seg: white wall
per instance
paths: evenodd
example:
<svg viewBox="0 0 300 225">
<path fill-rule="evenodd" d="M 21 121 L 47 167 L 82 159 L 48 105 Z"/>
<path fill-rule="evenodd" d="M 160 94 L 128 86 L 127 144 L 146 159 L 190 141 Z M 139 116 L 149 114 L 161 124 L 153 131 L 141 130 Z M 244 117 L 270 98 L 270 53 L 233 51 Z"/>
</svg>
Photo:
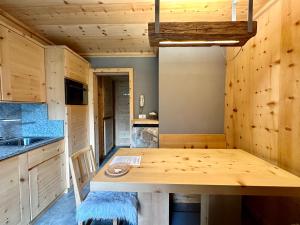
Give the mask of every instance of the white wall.
<svg viewBox="0 0 300 225">
<path fill-rule="evenodd" d="M 204 133 L 224 133 L 224 100 L 225 66 L 224 49 L 217 47 L 173 47 L 171 48 L 159 48 L 159 107 L 160 133 L 170 134 L 175 133 L 181 134 Z"/>
</svg>

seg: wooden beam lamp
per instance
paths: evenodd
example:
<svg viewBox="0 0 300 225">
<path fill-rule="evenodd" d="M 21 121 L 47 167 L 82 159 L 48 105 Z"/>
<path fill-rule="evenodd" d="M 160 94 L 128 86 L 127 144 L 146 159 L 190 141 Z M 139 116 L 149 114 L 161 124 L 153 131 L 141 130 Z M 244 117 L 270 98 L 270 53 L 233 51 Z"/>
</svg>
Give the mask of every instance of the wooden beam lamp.
<svg viewBox="0 0 300 225">
<path fill-rule="evenodd" d="M 195 47 L 218 46 L 232 47 L 245 45 L 249 39 L 256 35 L 257 31 L 257 22 L 253 20 L 253 0 L 249 0 L 248 11 L 248 21 L 236 21 L 236 0 L 233 0 L 232 7 L 232 21 L 218 22 L 164 22 L 160 23 L 159 6 L 159 0 L 155 0 L 155 23 L 148 23 L 148 33 L 150 45 L 152 47 Z"/>
</svg>

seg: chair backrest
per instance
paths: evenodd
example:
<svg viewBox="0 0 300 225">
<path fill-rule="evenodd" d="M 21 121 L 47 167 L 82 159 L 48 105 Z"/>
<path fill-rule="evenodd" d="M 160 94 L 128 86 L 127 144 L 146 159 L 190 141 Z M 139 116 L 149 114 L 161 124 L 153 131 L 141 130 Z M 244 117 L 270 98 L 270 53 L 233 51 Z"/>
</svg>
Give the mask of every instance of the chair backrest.
<svg viewBox="0 0 300 225">
<path fill-rule="evenodd" d="M 92 146 L 88 146 L 73 154 L 70 158 L 70 167 L 72 178 L 74 189 L 75 198 L 76 202 L 76 206 L 79 206 L 80 204 L 84 199 L 86 197 L 83 192 L 83 188 L 87 185 L 94 176 L 95 175 L 96 167 L 94 156 L 92 149 Z"/>
</svg>

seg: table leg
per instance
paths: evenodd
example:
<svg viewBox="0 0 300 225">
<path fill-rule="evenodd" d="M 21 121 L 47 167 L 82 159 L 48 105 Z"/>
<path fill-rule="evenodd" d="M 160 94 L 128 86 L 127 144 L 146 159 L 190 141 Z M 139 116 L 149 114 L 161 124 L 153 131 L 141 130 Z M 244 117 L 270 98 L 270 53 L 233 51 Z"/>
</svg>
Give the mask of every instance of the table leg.
<svg viewBox="0 0 300 225">
<path fill-rule="evenodd" d="M 169 225 L 169 194 L 167 193 L 138 193 L 138 197 L 140 205 L 138 216 L 138 225 Z"/>
<path fill-rule="evenodd" d="M 217 225 L 227 223 L 225 224 L 236 225 L 240 225 L 241 223 L 241 197 L 239 196 L 228 196 L 206 195 L 201 195 L 201 210 L 200 217 L 201 225 Z"/>
<path fill-rule="evenodd" d="M 202 195 L 201 196 L 201 208 L 200 219 L 201 225 L 209 225 L 209 202 L 210 198 L 209 200 L 209 195 L 204 195 L 206 194 Z"/>
</svg>

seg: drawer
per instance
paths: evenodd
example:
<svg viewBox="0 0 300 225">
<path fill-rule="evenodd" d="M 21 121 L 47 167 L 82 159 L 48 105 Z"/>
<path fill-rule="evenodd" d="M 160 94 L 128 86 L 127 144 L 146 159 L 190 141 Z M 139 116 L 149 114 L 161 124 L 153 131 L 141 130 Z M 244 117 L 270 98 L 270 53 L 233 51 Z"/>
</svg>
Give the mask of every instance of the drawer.
<svg viewBox="0 0 300 225">
<path fill-rule="evenodd" d="M 46 161 L 51 158 L 64 152 L 64 142 L 62 139 L 61 141 L 55 142 L 48 145 L 43 146 L 32 151 L 28 152 L 28 168 L 30 169 L 45 161 Z"/>
</svg>

